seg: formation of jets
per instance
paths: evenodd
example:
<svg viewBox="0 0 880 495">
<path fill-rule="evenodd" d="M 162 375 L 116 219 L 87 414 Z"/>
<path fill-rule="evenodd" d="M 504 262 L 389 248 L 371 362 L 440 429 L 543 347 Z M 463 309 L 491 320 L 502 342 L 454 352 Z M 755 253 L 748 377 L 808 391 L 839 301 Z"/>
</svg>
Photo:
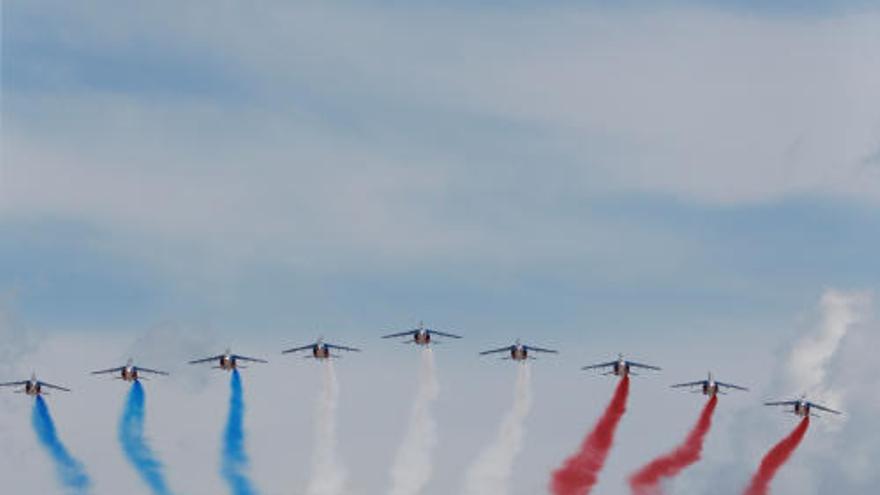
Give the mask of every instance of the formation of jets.
<svg viewBox="0 0 880 495">
<path fill-rule="evenodd" d="M 581 370 L 599 370 L 603 376 L 625 377 L 639 375 L 633 370 L 661 371 L 660 367 L 628 360 L 620 353 L 616 360 L 585 366 Z M 480 352 L 480 356 L 502 354 L 502 359 L 522 362 L 536 358 L 534 354 L 558 354 L 558 350 L 526 344 L 517 339 L 513 344 Z M 434 338 L 462 339 L 462 336 L 425 327 L 421 322 L 417 328 L 381 336 L 383 339 L 406 338 L 403 343 L 427 346 L 441 343 Z M 341 357 L 339 352 L 361 352 L 358 348 L 326 342 L 322 337 L 313 343 L 284 350 L 282 354 L 309 352 L 302 357 L 324 360 Z M 746 387 L 716 380 L 710 371 L 706 379 L 670 385 L 674 389 L 687 389 L 709 397 L 724 393 L 729 390 L 748 391 Z M 135 365 L 130 358 L 125 365 L 91 372 L 94 375 L 117 375 L 113 378 L 129 382 L 146 379 L 146 375 L 168 376 L 167 372 Z M 215 363 L 213 368 L 228 371 L 246 368 L 242 363 L 268 363 L 263 359 L 236 354 L 227 349 L 223 354 L 192 360 L 189 364 Z M 838 415 L 842 412 L 808 400 L 803 396 L 798 399 L 781 401 L 768 401 L 763 405 L 786 407 L 788 412 L 801 417 L 816 416 L 815 410 Z M 23 387 L 14 391 L 31 396 L 48 395 L 47 389 L 70 392 L 70 389 L 38 380 L 35 373 L 28 380 L 0 383 L 0 387 Z"/>
</svg>

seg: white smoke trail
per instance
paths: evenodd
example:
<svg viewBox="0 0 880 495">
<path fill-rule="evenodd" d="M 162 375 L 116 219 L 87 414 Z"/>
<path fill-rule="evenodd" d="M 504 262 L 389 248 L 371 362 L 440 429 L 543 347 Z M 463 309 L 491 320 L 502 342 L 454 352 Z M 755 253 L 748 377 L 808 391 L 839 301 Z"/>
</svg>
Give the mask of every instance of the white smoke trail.
<svg viewBox="0 0 880 495">
<path fill-rule="evenodd" d="M 419 376 L 419 387 L 412 410 L 408 429 L 397 453 L 391 472 L 392 487 L 390 491 L 391 495 L 417 495 L 429 481 L 433 469 L 431 455 L 433 449 L 437 442 L 437 430 L 435 421 L 431 413 L 431 406 L 439 394 L 432 349 L 424 348 L 421 355 L 421 366 Z"/>
<path fill-rule="evenodd" d="M 828 368 L 838 349 L 841 342 L 851 328 L 865 317 L 870 303 L 870 294 L 861 292 L 843 292 L 829 289 L 823 295 L 821 301 L 823 321 L 817 332 L 803 337 L 795 345 L 788 359 L 787 370 L 791 386 L 800 393 L 805 393 L 815 399 L 828 401 L 832 406 L 841 406 L 841 398 L 827 383 Z"/>
<path fill-rule="evenodd" d="M 531 373 L 529 363 L 523 363 L 518 368 L 513 406 L 504 418 L 498 429 L 497 435 L 493 442 L 487 446 L 468 470 L 464 493 L 468 495 L 503 495 L 509 493 L 509 486 L 515 458 L 523 448 L 525 433 L 524 422 L 532 404 Z"/>
<path fill-rule="evenodd" d="M 322 387 L 316 405 L 315 434 L 315 448 L 312 467 L 312 474 L 306 491 L 307 495 L 339 495 L 344 493 L 346 474 L 344 469 L 337 459 L 336 448 L 336 422 L 339 390 L 333 362 L 328 359 L 323 365 L 323 376 Z"/>
</svg>

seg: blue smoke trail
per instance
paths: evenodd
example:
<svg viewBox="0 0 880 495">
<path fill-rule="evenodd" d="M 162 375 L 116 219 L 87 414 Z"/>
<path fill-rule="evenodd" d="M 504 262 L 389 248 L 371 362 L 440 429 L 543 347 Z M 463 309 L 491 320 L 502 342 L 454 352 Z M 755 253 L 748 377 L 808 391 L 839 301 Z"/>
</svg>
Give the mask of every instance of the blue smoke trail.
<svg viewBox="0 0 880 495">
<path fill-rule="evenodd" d="M 154 494 L 159 495 L 167 495 L 171 494 L 162 472 L 162 465 L 157 459 L 144 438 L 145 404 L 145 392 L 140 382 L 136 380 L 132 384 L 119 426 L 118 436 L 124 452 L 130 463 L 134 466 L 138 473 Z"/>
<path fill-rule="evenodd" d="M 41 396 L 37 396 L 34 405 L 32 416 L 32 422 L 34 430 L 40 442 L 54 461 L 58 480 L 67 491 L 72 494 L 83 494 L 88 493 L 90 481 L 81 463 L 72 457 L 58 438 L 52 418 L 45 402 Z"/>
<path fill-rule="evenodd" d="M 228 419 L 224 437 L 224 443 L 221 473 L 228 483 L 233 495 L 254 495 L 258 493 L 244 472 L 247 466 L 248 460 L 244 450 L 244 439 L 243 422 L 244 410 L 242 386 L 238 370 L 233 370 L 230 383 L 231 391 Z"/>
</svg>

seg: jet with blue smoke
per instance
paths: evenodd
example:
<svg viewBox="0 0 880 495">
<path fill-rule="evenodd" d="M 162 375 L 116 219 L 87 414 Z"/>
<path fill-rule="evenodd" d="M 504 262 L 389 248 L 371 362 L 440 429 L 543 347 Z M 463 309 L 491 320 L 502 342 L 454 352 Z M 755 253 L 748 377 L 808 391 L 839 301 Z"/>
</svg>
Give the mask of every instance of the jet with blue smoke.
<svg viewBox="0 0 880 495">
<path fill-rule="evenodd" d="M 52 419 L 45 401 L 41 396 L 37 396 L 34 403 L 32 419 L 33 428 L 41 444 L 49 454 L 55 464 L 56 476 L 59 482 L 67 492 L 73 495 L 80 495 L 88 493 L 91 483 L 82 464 L 71 456 L 59 439 Z"/>
<path fill-rule="evenodd" d="M 135 380 L 132 384 L 119 426 L 118 435 L 124 453 L 129 461 L 135 468 L 142 479 L 149 487 L 152 493 L 158 495 L 168 495 L 172 493 L 168 486 L 162 471 L 162 465 L 156 458 L 144 437 L 145 407 L 145 393 L 140 381 Z"/>
<path fill-rule="evenodd" d="M 227 482 L 233 495 L 257 495 L 257 491 L 245 473 L 248 461 L 244 448 L 244 435 L 243 424 L 244 410 L 243 393 L 240 375 L 237 369 L 233 369 L 230 384 L 231 392 L 228 419 L 224 436 L 221 473 Z"/>
</svg>

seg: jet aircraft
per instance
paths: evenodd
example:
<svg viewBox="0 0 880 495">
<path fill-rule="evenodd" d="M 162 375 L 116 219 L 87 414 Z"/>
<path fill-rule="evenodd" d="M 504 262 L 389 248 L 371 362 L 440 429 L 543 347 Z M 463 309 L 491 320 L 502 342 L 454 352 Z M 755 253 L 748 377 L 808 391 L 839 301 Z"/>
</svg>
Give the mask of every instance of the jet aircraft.
<svg viewBox="0 0 880 495">
<path fill-rule="evenodd" d="M 360 349 L 324 342 L 323 338 L 319 338 L 315 343 L 282 351 L 282 354 L 294 353 L 302 351 L 311 350 L 311 356 L 303 356 L 321 360 L 340 357 L 338 354 L 332 354 L 334 350 L 339 351 L 360 352 Z"/>
<path fill-rule="evenodd" d="M 509 356 L 504 357 L 501 359 L 508 359 L 516 361 L 525 361 L 529 359 L 536 359 L 535 357 L 530 355 L 530 352 L 541 353 L 549 353 L 558 354 L 557 350 L 550 349 L 522 344 L 518 338 L 513 345 L 507 346 L 501 348 L 484 351 L 479 353 L 481 355 L 488 355 L 498 353 L 509 353 Z"/>
<path fill-rule="evenodd" d="M 615 375 L 621 377 L 632 375 L 638 375 L 630 370 L 634 368 L 639 369 L 644 369 L 658 371 L 662 369 L 660 367 L 629 361 L 624 359 L 623 354 L 619 354 L 618 359 L 614 361 L 581 367 L 582 370 L 607 369 L 607 371 L 601 374 L 606 375 Z"/>
<path fill-rule="evenodd" d="M 800 417 L 806 417 L 811 416 L 817 417 L 819 416 L 812 412 L 813 409 L 837 415 L 843 414 L 840 412 L 807 400 L 804 395 L 800 398 L 795 400 L 765 402 L 764 405 L 769 406 L 781 406 L 790 407 L 789 411 L 785 411 Z"/>
<path fill-rule="evenodd" d="M 119 374 L 114 378 L 129 382 L 133 382 L 142 379 L 147 379 L 140 374 L 143 373 L 166 376 L 168 376 L 167 372 L 135 366 L 130 358 L 124 366 L 91 372 L 92 375 L 111 374 Z"/>
<path fill-rule="evenodd" d="M 13 391 L 16 393 L 23 393 L 29 396 L 50 395 L 43 389 L 45 388 L 63 391 L 68 392 L 72 391 L 66 388 L 38 380 L 35 373 L 32 373 L 30 379 L 26 380 L 0 383 L 0 387 L 14 387 L 23 386 L 23 388 Z"/>
<path fill-rule="evenodd" d="M 244 368 L 246 367 L 239 364 L 239 361 L 257 363 L 267 363 L 267 361 L 265 360 L 234 354 L 233 355 L 229 349 L 227 349 L 224 354 L 191 361 L 188 364 L 195 364 L 206 363 L 214 361 L 218 364 L 212 368 L 217 369 L 221 369 L 227 371 L 231 371 L 240 368 Z"/>
<path fill-rule="evenodd" d="M 405 331 L 382 336 L 383 339 L 405 337 L 410 337 L 410 340 L 402 341 L 405 343 L 412 343 L 426 346 L 432 343 L 438 343 L 432 339 L 434 335 L 449 338 L 459 339 L 462 338 L 461 336 L 428 328 L 427 329 L 421 321 L 417 328 Z"/>
<path fill-rule="evenodd" d="M 700 389 L 693 391 L 698 392 L 711 397 L 720 394 L 725 394 L 724 389 L 731 389 L 743 391 L 748 391 L 747 388 L 732 384 L 716 381 L 711 372 L 708 375 L 707 379 L 693 382 L 683 383 L 672 385 L 671 388 L 687 388 L 700 387 Z"/>
</svg>

